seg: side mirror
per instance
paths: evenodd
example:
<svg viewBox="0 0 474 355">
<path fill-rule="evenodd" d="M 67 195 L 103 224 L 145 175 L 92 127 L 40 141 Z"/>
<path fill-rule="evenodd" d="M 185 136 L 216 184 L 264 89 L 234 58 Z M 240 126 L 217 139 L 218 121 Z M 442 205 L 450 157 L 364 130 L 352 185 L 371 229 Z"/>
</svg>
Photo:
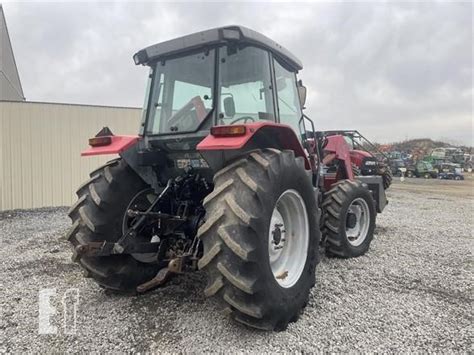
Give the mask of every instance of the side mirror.
<svg viewBox="0 0 474 355">
<path fill-rule="evenodd" d="M 301 80 L 299 80 L 297 85 L 299 98 L 300 102 L 301 108 L 305 108 L 304 107 L 306 101 L 307 89 L 303 84 Z"/>
</svg>

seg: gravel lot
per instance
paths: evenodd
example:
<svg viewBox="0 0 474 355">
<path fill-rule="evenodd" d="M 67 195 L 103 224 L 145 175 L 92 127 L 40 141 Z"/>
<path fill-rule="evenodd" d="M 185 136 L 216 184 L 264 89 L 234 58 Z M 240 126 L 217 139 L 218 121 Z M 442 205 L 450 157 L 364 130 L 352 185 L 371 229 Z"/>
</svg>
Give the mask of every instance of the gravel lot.
<svg viewBox="0 0 474 355">
<path fill-rule="evenodd" d="M 284 332 L 272 333 L 250 330 L 231 321 L 217 311 L 218 305 L 202 296 L 206 277 L 197 273 L 174 279 L 167 286 L 142 296 L 124 296 L 110 295 L 82 276 L 80 268 L 71 262 L 68 243 L 60 240 L 70 224 L 65 208 L 5 212 L 0 215 L 0 352 L 156 351 L 173 352 L 177 351 L 270 352 L 276 351 L 333 352 L 414 352 L 418 351 L 445 352 L 472 352 L 472 274 L 473 180 L 458 182 L 425 181 L 420 178 L 402 183 L 396 181 L 389 193 L 390 204 L 378 218 L 375 238 L 368 255 L 352 260 L 322 259 L 317 271 L 317 287 L 313 289 L 310 302 L 303 316 Z M 50 302 L 58 309 L 51 321 L 59 329 L 56 335 L 38 335 L 38 291 L 45 288 L 55 288 L 58 296 Z M 65 289 L 79 288 L 76 335 L 66 335 L 62 325 L 63 308 L 60 301 Z"/>
</svg>

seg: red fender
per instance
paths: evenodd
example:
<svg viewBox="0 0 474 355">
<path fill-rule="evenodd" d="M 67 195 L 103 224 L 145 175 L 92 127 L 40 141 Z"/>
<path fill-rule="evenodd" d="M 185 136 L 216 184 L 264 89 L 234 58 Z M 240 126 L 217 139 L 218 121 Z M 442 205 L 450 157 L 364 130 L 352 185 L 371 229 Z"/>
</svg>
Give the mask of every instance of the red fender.
<svg viewBox="0 0 474 355">
<path fill-rule="evenodd" d="M 201 152 L 205 157 L 207 152 L 218 151 L 243 151 L 261 148 L 277 148 L 282 150 L 286 149 L 293 150 L 296 157 L 304 157 L 306 170 L 311 168 L 305 151 L 293 129 L 288 125 L 267 121 L 261 121 L 253 123 L 240 125 L 238 126 L 245 126 L 245 133 L 238 136 L 217 137 L 210 134 L 197 145 L 197 150 Z"/>
<path fill-rule="evenodd" d="M 110 135 L 111 143 L 107 145 L 102 146 L 92 147 L 81 152 L 81 156 L 107 155 L 108 154 L 117 154 L 121 153 L 129 148 L 135 144 L 138 140 L 139 136 L 124 136 Z"/>
</svg>

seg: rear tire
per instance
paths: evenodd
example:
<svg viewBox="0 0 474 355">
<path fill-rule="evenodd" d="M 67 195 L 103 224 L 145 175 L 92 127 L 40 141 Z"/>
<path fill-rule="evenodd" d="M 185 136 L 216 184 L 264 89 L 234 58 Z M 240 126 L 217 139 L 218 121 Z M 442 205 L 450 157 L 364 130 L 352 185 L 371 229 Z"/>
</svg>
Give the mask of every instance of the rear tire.
<svg viewBox="0 0 474 355">
<path fill-rule="evenodd" d="M 204 253 L 198 264 L 200 269 L 206 270 L 208 275 L 208 283 L 205 293 L 208 297 L 216 295 L 223 301 L 232 318 L 250 327 L 267 330 L 284 330 L 290 322 L 296 320 L 308 301 L 310 290 L 315 283 L 315 269 L 318 259 L 318 246 L 320 238 L 318 223 L 318 210 L 310 173 L 305 170 L 303 157 L 295 158 L 293 151 L 280 151 L 273 148 L 251 152 L 248 156 L 232 163 L 215 174 L 214 178 L 215 188 L 204 200 L 207 221 L 199 228 L 198 235 L 204 244 Z M 306 251 L 302 254 L 301 270 L 276 276 L 270 264 L 271 225 L 274 217 L 274 208 L 279 198 L 288 193 L 297 197 L 305 207 L 307 218 L 307 242 Z M 284 222 L 285 240 L 297 236 L 292 232 L 300 219 Z M 294 282 L 284 286 L 280 280 L 290 279 L 295 274 Z"/>
<path fill-rule="evenodd" d="M 148 187 L 144 182 L 122 159 L 118 158 L 107 163 L 91 173 L 91 178 L 77 190 L 78 200 L 69 210 L 68 215 L 72 220 L 73 224 L 68 233 L 67 238 L 75 249 L 77 245 L 106 240 L 114 243 L 122 234 L 122 223 L 127 206 L 137 193 Z M 137 286 L 153 278 L 160 269 L 157 264 L 139 262 L 130 255 L 116 255 L 96 257 L 78 257 L 74 254 L 72 259 L 79 263 L 85 271 L 85 276 L 93 278 L 103 288 L 126 292 L 135 291 Z"/>
<path fill-rule="evenodd" d="M 343 180 L 334 185 L 326 194 L 322 205 L 324 216 L 324 221 L 323 232 L 326 244 L 326 255 L 343 258 L 349 258 L 361 256 L 367 252 L 373 237 L 376 215 L 375 204 L 371 193 L 366 184 L 359 181 Z M 364 217 L 352 217 L 349 215 L 357 215 L 356 211 L 361 211 Z M 358 230 L 353 224 L 359 222 L 360 229 Z M 364 219 L 364 224 L 360 223 Z"/>
</svg>

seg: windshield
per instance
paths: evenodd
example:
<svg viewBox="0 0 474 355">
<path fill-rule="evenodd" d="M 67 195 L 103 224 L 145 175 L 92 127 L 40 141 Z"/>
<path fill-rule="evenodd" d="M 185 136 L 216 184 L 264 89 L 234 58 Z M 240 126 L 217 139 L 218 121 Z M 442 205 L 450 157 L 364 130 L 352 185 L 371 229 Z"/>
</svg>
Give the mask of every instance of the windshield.
<svg viewBox="0 0 474 355">
<path fill-rule="evenodd" d="M 194 131 L 202 124 L 209 114 L 213 107 L 214 75 L 214 50 L 197 53 L 186 56 L 159 62 L 153 68 L 154 75 L 150 101 L 144 109 L 149 111 L 146 127 L 147 134 L 158 134 L 179 132 Z"/>
</svg>

